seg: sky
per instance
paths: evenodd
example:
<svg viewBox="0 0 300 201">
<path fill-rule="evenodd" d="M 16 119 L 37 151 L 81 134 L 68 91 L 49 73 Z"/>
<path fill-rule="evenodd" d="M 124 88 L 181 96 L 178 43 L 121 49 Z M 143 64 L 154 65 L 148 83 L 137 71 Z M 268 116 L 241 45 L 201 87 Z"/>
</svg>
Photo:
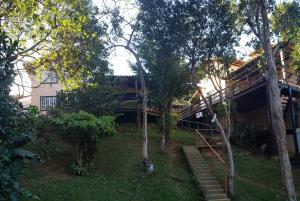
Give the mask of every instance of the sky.
<svg viewBox="0 0 300 201">
<path fill-rule="evenodd" d="M 111 53 L 109 60 L 111 65 L 111 69 L 113 69 L 115 75 L 133 75 L 133 73 L 129 65 L 131 63 L 135 62 L 134 58 L 123 48 L 116 48 L 116 50 L 115 51 Z M 246 47 L 246 43 L 250 41 L 253 36 L 254 35 L 242 35 L 240 41 L 240 45 L 235 48 L 237 51 L 237 57 L 240 59 L 247 59 L 247 55 L 254 50 L 250 47 Z M 108 6 L 112 6 L 114 2 L 113 0 L 93 0 L 93 3 L 101 10 L 103 7 L 103 3 Z M 137 14 L 138 10 L 130 8 L 126 14 L 124 15 L 128 17 L 128 18 L 133 17 Z M 130 6 L 130 4 L 122 3 L 122 8 Z M 133 0 L 129 0 L 119 1 L 117 0 L 118 3 L 127 1 L 129 2 Z M 128 29 L 124 31 L 130 33 L 130 29 Z"/>
</svg>

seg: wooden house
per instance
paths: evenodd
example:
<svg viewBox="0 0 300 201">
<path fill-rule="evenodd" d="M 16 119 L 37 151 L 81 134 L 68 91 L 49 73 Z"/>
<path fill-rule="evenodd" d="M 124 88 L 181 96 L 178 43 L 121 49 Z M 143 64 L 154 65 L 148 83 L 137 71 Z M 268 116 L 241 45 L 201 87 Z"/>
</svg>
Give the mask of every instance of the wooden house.
<svg viewBox="0 0 300 201">
<path fill-rule="evenodd" d="M 270 120 L 268 113 L 268 99 L 266 91 L 266 85 L 265 76 L 262 67 L 262 54 L 256 54 L 248 62 L 242 63 L 234 69 L 234 71 L 231 76 L 231 79 L 225 80 L 226 84 L 224 88 L 221 91 L 224 97 L 229 98 L 232 100 L 234 107 L 234 112 L 232 112 L 232 119 L 234 124 L 242 123 L 254 126 L 257 140 L 260 145 L 265 144 L 269 152 L 276 153 L 276 143 L 271 131 Z M 297 117 L 300 115 L 300 86 L 297 74 L 290 65 L 291 57 L 290 59 L 291 47 L 290 43 L 289 44 L 282 45 L 284 59 L 281 59 L 279 53 L 275 55 L 278 76 L 278 80 L 281 96 L 283 113 L 286 127 L 288 150 L 293 153 L 299 154 L 300 135 L 297 132 L 300 125 L 300 118 Z M 196 115 L 200 112 L 205 114 L 206 108 L 204 102 L 197 93 L 196 93 L 191 101 L 191 105 L 180 111 L 179 116 L 180 124 L 188 123 L 191 128 L 191 122 L 210 123 L 210 119 L 203 117 L 197 118 Z M 206 95 L 206 98 L 212 106 L 220 103 L 220 91 Z M 282 64 L 283 60 L 285 64 L 284 68 Z"/>
<path fill-rule="evenodd" d="M 137 76 L 112 76 L 111 79 L 114 86 L 117 90 L 118 97 L 119 103 L 116 109 L 116 113 L 118 114 L 118 121 L 121 122 L 130 122 L 136 121 L 138 127 L 140 127 L 143 114 L 142 113 L 142 94 L 141 85 L 139 80 Z M 147 111 L 148 117 L 150 121 L 154 120 L 159 116 L 159 112 L 155 107 L 151 107 L 151 105 L 148 105 Z"/>
</svg>

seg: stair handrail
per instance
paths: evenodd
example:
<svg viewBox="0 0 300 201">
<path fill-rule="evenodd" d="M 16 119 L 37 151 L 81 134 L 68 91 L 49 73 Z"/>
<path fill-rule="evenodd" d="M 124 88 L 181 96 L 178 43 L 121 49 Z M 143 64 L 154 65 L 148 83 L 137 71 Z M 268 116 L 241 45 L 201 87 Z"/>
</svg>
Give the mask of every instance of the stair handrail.
<svg viewBox="0 0 300 201">
<path fill-rule="evenodd" d="M 189 125 L 189 131 L 191 128 L 190 129 L 191 125 L 191 124 L 195 124 L 197 125 L 197 129 L 199 130 L 211 131 L 210 134 L 211 135 L 212 135 L 212 131 L 220 131 L 219 129 L 215 127 L 211 124 L 194 121 L 184 120 L 179 120 L 180 125 L 181 123 L 181 128 L 183 128 L 182 122 L 183 123 L 188 123 Z M 200 129 L 199 126 L 204 126 L 208 128 L 202 128 Z"/>
<path fill-rule="evenodd" d="M 196 138 L 197 136 L 197 135 L 202 138 L 202 139 L 208 147 L 219 161 L 222 165 L 224 173 L 224 190 L 227 195 L 228 193 L 228 189 L 227 178 L 227 174 L 228 170 L 227 163 L 225 161 L 215 150 L 208 142 L 205 138 L 198 130 L 199 129 L 195 129 L 196 133 Z M 197 137 L 196 139 L 196 147 L 197 145 Z"/>
<path fill-rule="evenodd" d="M 207 141 L 198 130 L 197 128 L 196 130 L 197 134 L 200 136 L 205 143 L 211 150 L 219 160 L 222 164 L 226 165 L 226 162 L 225 161 L 214 149 Z"/>
</svg>

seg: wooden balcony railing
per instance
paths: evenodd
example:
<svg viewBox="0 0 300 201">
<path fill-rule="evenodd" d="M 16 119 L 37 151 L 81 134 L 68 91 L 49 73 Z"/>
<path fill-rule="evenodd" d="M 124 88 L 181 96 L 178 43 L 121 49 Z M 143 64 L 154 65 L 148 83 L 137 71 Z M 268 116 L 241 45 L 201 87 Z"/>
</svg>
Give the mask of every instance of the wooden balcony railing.
<svg viewBox="0 0 300 201">
<path fill-rule="evenodd" d="M 229 80 L 228 80 L 226 84 L 227 86 L 221 90 L 213 93 L 211 95 L 205 96 L 209 104 L 213 105 L 220 102 L 222 99 L 225 100 L 231 98 L 248 89 L 258 84 L 262 83 L 265 79 L 264 75 L 261 71 L 261 69 L 245 69 L 247 70 L 241 72 L 241 73 L 237 74 Z M 199 102 L 194 102 L 191 106 L 186 108 L 179 112 L 179 121 L 194 114 L 206 108 L 204 101 L 199 98 Z M 291 86 L 296 88 L 300 88 L 298 81 L 298 77 L 294 74 L 290 72 L 286 71 L 286 75 L 287 83 Z M 279 82 L 285 84 L 285 82 L 283 79 L 283 73 L 281 69 L 277 69 L 278 78 Z"/>
</svg>

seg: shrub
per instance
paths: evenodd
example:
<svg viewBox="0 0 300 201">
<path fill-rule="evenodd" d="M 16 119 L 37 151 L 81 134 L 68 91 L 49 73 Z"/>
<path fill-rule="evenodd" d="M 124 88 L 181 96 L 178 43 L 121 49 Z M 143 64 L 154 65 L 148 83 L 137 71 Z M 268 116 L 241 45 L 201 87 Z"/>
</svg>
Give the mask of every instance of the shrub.
<svg viewBox="0 0 300 201">
<path fill-rule="evenodd" d="M 231 138 L 232 142 L 240 146 L 249 148 L 256 151 L 257 147 L 256 136 L 255 127 L 253 124 L 239 123 L 235 125 Z"/>
<path fill-rule="evenodd" d="M 90 170 L 89 165 L 81 166 L 77 165 L 76 163 L 72 163 L 69 167 L 70 173 L 77 176 L 87 176 L 89 174 Z"/>
<path fill-rule="evenodd" d="M 53 119 L 54 124 L 62 131 L 61 136 L 63 140 L 71 145 L 72 147 L 75 160 L 75 163 L 71 165 L 70 169 L 80 172 L 85 171 L 84 166 L 88 166 L 91 162 L 96 151 L 96 145 L 105 137 L 113 136 L 116 132 L 114 118 L 110 116 L 97 117 L 93 115 L 86 112 L 81 111 L 77 113 L 65 113 L 60 116 Z M 79 173 L 76 175 L 84 175 Z"/>
<path fill-rule="evenodd" d="M 13 63 L 17 57 L 18 49 L 17 42 L 14 42 L 0 29 L 0 47 L 1 51 L 0 58 L 0 127 L 0 200 L 17 200 L 19 193 L 26 193 L 19 183 L 18 178 L 17 170 L 22 158 L 29 158 L 37 156 L 21 147 L 31 140 L 31 124 L 23 124 L 28 118 L 26 114 L 22 111 L 22 107 L 20 103 L 12 97 L 10 95 L 10 89 L 15 76 Z"/>
<path fill-rule="evenodd" d="M 57 99 L 58 99 L 56 108 L 50 113 L 57 112 L 56 110 L 67 112 L 72 112 L 85 111 L 94 115 L 99 116 L 104 114 L 107 115 L 113 114 L 118 102 L 116 98 L 117 93 L 115 89 L 109 81 L 103 80 L 102 79 L 101 84 L 95 83 L 91 86 L 86 86 L 79 89 L 67 91 L 62 91 L 57 94 Z"/>
</svg>

